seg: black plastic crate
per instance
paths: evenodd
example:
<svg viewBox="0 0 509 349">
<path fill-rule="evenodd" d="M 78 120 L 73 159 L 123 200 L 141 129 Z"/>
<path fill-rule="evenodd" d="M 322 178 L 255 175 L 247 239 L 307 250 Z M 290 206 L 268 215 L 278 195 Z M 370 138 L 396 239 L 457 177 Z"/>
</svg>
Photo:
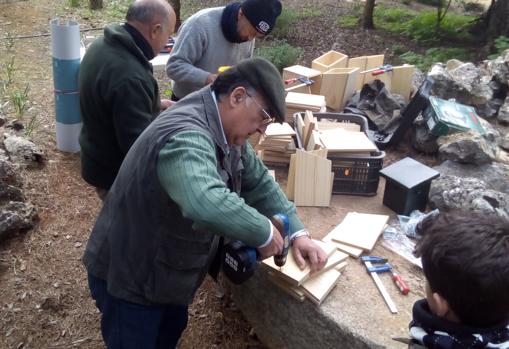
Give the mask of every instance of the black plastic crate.
<svg viewBox="0 0 509 349">
<path fill-rule="evenodd" d="M 383 160 L 385 156 L 385 152 L 381 151 L 372 152 L 370 156 L 362 157 L 334 155 L 328 155 L 328 159 L 332 160 L 332 169 L 334 173 L 333 194 L 339 194 L 369 196 L 374 196 L 377 192 L 379 181 L 379 172 L 383 166 Z M 317 120 L 325 119 L 336 120 L 337 122 L 354 123 L 358 124 L 363 132 L 367 134 L 368 128 L 368 123 L 366 118 L 360 115 L 340 113 L 313 113 Z M 297 129 L 296 135 L 298 148 L 303 149 L 301 137 Z M 303 117 L 304 113 L 295 113 L 294 118 L 299 114 Z"/>
</svg>

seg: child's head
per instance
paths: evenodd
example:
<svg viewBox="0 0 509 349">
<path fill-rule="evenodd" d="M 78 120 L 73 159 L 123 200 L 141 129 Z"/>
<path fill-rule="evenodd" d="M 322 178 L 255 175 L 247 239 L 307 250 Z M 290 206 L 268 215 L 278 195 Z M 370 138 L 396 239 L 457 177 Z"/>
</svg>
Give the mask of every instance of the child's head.
<svg viewBox="0 0 509 349">
<path fill-rule="evenodd" d="M 419 226 L 419 231 L 422 236 L 416 246 L 415 255 L 422 258 L 423 270 L 429 286 L 427 296 L 431 310 L 438 316 L 458 321 L 466 325 L 481 327 L 488 327 L 509 319 L 509 222 L 499 217 L 471 212 L 449 212 L 427 218 Z"/>
</svg>

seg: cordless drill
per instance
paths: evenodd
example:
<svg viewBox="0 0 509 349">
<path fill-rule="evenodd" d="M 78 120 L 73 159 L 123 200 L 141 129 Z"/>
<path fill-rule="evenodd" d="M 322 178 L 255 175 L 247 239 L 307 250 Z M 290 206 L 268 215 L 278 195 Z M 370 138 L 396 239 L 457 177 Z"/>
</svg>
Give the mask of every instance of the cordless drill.
<svg viewBox="0 0 509 349">
<path fill-rule="evenodd" d="M 223 247 L 223 272 L 233 283 L 240 284 L 244 282 L 254 274 L 258 255 L 257 249 L 246 245 L 239 241 L 231 241 Z M 275 227 L 281 232 L 284 241 L 282 253 L 274 256 L 274 262 L 277 266 L 281 267 L 285 264 L 290 244 L 289 233 L 289 220 L 287 215 L 279 213 L 273 216 L 271 220 Z"/>
</svg>

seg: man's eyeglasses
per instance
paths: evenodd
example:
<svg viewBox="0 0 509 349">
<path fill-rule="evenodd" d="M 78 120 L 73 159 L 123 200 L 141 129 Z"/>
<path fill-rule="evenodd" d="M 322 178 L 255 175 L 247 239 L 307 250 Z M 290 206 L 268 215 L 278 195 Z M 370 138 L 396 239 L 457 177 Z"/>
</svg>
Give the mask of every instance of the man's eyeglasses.
<svg viewBox="0 0 509 349">
<path fill-rule="evenodd" d="M 250 97 L 261 110 L 263 114 L 263 121 L 262 125 L 264 126 L 269 124 L 273 122 L 274 120 L 274 118 L 270 116 L 270 115 L 257 101 L 252 95 L 247 92 L 246 93 L 248 97 Z"/>
</svg>

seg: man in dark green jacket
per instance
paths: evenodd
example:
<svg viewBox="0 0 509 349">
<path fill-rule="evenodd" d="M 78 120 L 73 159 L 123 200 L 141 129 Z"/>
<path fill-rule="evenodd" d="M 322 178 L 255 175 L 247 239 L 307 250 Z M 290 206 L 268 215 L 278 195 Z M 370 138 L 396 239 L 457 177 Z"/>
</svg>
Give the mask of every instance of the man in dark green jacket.
<svg viewBox="0 0 509 349">
<path fill-rule="evenodd" d="M 294 258 L 302 269 L 308 262 L 312 270 L 322 269 L 327 261 L 327 254 L 310 239 L 294 208 L 247 141 L 251 134 L 265 131 L 268 124 L 274 120 L 283 122 L 285 113 L 284 88 L 279 72 L 270 62 L 259 57 L 242 62 L 218 76 L 213 84 L 189 95 L 161 114 L 141 135 L 127 154 L 93 229 L 83 259 L 88 273 L 90 290 L 102 314 L 102 333 L 109 348 L 173 348 L 187 324 L 187 308 L 216 258 L 221 247 L 221 237 L 239 241 L 257 249 L 260 260 L 281 253 L 283 240 L 280 233 L 268 218 L 279 212 L 288 216 Z"/>
<path fill-rule="evenodd" d="M 96 40 L 88 49 L 81 64 L 79 77 L 80 105 L 83 125 L 80 137 L 82 176 L 88 183 L 96 187 L 99 195 L 102 199 L 113 183 L 124 157 L 135 140 L 157 115 L 172 103 L 167 100 L 160 100 L 157 82 L 153 76 L 152 66 L 149 61 L 157 55 L 167 42 L 169 35 L 173 33 L 176 19 L 174 11 L 165 0 L 137 0 L 128 8 L 125 25 L 112 25 L 105 28 L 103 37 Z"/>
</svg>

